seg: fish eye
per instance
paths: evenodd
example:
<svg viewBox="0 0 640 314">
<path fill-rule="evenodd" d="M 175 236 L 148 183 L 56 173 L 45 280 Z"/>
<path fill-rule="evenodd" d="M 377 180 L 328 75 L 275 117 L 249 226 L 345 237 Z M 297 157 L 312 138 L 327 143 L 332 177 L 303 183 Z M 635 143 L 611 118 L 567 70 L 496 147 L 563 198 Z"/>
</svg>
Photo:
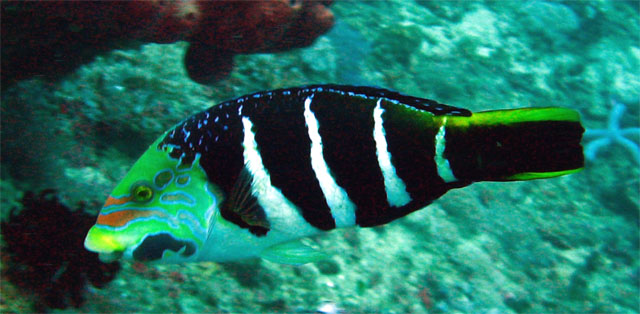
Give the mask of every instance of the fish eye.
<svg viewBox="0 0 640 314">
<path fill-rule="evenodd" d="M 131 194 L 134 201 L 137 202 L 146 202 L 150 200 L 153 196 L 153 191 L 151 187 L 147 184 L 145 183 L 136 183 L 132 188 Z"/>
</svg>

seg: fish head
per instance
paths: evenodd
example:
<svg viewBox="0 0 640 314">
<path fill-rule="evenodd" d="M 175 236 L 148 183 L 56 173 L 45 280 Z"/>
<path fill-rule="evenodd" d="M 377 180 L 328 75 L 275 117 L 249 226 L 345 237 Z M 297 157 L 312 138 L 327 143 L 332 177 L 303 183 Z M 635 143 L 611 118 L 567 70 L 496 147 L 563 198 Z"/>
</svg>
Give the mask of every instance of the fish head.
<svg viewBox="0 0 640 314">
<path fill-rule="evenodd" d="M 161 137 L 147 150 L 133 166 L 122 181 L 118 184 L 108 197 L 97 218 L 95 225 L 91 227 L 85 239 L 85 246 L 88 250 L 99 253 L 101 260 L 108 262 L 121 258 L 139 261 L 154 261 L 168 263 L 177 263 L 197 260 L 198 254 L 206 239 L 210 221 L 217 209 L 218 199 L 213 185 L 208 182 L 206 174 L 199 164 L 200 155 L 195 153 L 187 164 L 182 157 L 171 157 L 173 148 L 159 145 Z"/>
</svg>

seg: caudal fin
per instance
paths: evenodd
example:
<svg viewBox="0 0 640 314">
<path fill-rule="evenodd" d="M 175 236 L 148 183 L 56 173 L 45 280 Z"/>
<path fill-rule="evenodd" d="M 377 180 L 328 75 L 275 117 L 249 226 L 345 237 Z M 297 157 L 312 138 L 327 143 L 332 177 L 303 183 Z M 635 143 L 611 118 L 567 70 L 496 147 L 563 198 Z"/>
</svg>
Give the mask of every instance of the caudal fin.
<svg viewBox="0 0 640 314">
<path fill-rule="evenodd" d="M 580 143 L 584 129 L 581 124 L 579 114 L 574 110 L 563 108 L 551 107 L 549 108 L 531 108 L 489 111 L 475 113 L 470 117 L 448 117 L 446 124 L 446 147 L 444 153 L 458 179 L 476 181 L 499 181 L 528 180 L 555 177 L 580 171 L 584 166 L 583 150 Z"/>
</svg>

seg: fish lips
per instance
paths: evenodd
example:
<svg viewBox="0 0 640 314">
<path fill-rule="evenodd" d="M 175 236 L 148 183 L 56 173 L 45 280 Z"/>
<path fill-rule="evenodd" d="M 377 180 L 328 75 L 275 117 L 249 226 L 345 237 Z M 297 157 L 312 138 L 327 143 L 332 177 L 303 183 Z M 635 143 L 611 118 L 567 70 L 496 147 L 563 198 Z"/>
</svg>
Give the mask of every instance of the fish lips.
<svg viewBox="0 0 640 314">
<path fill-rule="evenodd" d="M 84 244 L 85 248 L 90 251 L 99 254 L 99 257 L 102 262 L 109 263 L 117 260 L 121 258 L 125 251 L 125 246 L 112 235 L 107 230 L 107 232 L 98 226 L 93 226 L 89 231 L 85 239 Z"/>
<path fill-rule="evenodd" d="M 116 251 L 112 252 L 108 252 L 110 253 L 103 252 L 99 253 L 99 259 L 104 263 L 111 263 L 116 261 L 120 259 L 123 255 L 124 251 Z"/>
</svg>

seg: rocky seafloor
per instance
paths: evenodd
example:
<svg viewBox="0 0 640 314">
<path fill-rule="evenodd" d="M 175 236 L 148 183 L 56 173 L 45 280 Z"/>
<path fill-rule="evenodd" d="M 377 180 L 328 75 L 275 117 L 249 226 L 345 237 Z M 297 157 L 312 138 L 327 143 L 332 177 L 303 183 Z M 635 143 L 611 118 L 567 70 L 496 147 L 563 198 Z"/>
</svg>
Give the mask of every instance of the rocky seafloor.
<svg viewBox="0 0 640 314">
<path fill-rule="evenodd" d="M 86 210 L 95 215 L 101 202 L 142 152 L 163 131 L 189 115 L 224 100 L 259 90 L 315 83 L 353 83 L 380 86 L 474 110 L 554 105 L 578 109 L 586 129 L 607 129 L 614 102 L 624 104 L 626 111 L 616 122 L 621 129 L 640 126 L 640 11 L 638 1 L 489 2 L 396 1 L 338 2 L 331 5 L 337 20 L 336 31 L 319 38 L 311 47 L 288 52 L 236 57 L 236 68 L 227 79 L 207 87 L 189 81 L 182 66 L 183 43 L 167 45 L 149 44 L 135 50 L 112 50 L 55 83 L 32 78 L 2 91 L 1 105 L 2 151 L 1 209 L 4 222 L 25 192 L 54 188 L 65 203 L 87 202 Z M 297 267 L 257 260 L 232 263 L 205 263 L 185 265 L 146 265 L 124 262 L 116 278 L 104 288 L 87 287 L 83 306 L 66 308 L 65 312 L 304 312 L 326 311 L 400 313 L 639 313 L 640 277 L 639 249 L 640 163 L 632 148 L 613 142 L 600 148 L 581 173 L 548 180 L 506 183 L 480 183 L 453 191 L 426 208 L 382 227 L 338 230 L 310 240 L 331 256 L 326 260 Z M 33 296 L 2 277 L 1 312 L 33 312 Z M 637 149 L 640 138 L 631 134 L 630 139 Z"/>
</svg>

